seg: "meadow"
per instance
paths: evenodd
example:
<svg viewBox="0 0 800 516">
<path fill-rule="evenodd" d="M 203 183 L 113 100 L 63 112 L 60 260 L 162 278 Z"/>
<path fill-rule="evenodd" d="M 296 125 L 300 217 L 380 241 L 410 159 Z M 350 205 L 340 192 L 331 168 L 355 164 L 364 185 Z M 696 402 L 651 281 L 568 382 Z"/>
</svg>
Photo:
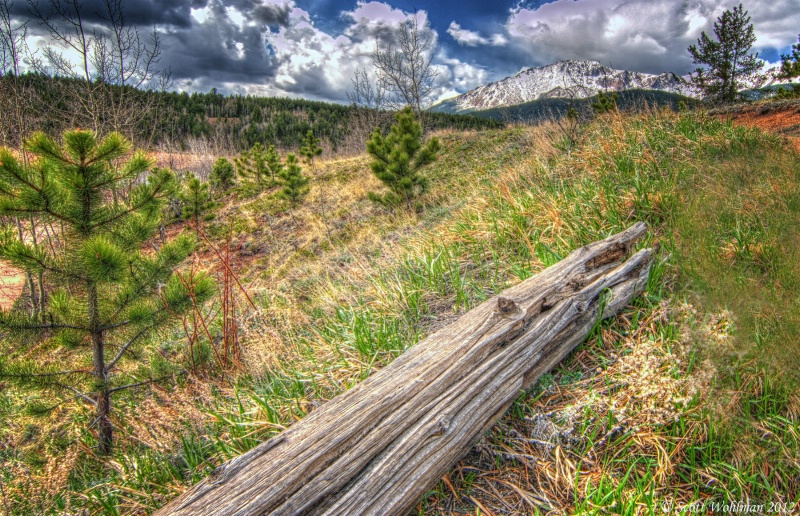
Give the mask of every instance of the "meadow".
<svg viewBox="0 0 800 516">
<path fill-rule="evenodd" d="M 175 323 L 151 340 L 136 366 L 170 379 L 130 391 L 116 400 L 117 441 L 111 457 L 96 455 L 91 410 L 76 404 L 61 405 L 42 417 L 28 413 L 26 393 L 0 388 L 0 495 L 7 514 L 62 513 L 149 514 L 226 461 L 252 448 L 359 381 L 481 301 L 555 263 L 576 248 L 644 220 L 651 230 L 643 245 L 660 247 L 646 292 L 613 321 L 601 325 L 562 365 L 543 377 L 419 503 L 417 514 L 661 514 L 677 508 L 738 501 L 776 505 L 789 513 L 800 497 L 800 373 L 800 154 L 780 136 L 700 111 L 651 111 L 632 114 L 613 112 L 598 116 L 571 138 L 555 123 L 475 131 L 438 131 L 443 153 L 427 170 L 431 189 L 410 209 L 389 210 L 368 200 L 367 192 L 380 190 L 366 156 L 322 159 L 311 173 L 311 193 L 292 213 L 268 191 L 254 194 L 242 185 L 228 193 L 205 226 L 201 245 L 184 269 L 219 271 L 219 250 L 230 249 L 228 262 L 242 285 L 232 289 L 237 309 L 238 346 L 236 358 L 224 368 L 215 360 L 215 337 L 223 332 L 217 303 L 203 310 L 210 330 L 187 347 L 186 327 Z M 3 354 L 23 353 L 38 360 L 59 360 L 59 350 L 16 347 L 4 341 Z M 169 235 L 191 230 L 183 222 L 167 227 Z"/>
</svg>

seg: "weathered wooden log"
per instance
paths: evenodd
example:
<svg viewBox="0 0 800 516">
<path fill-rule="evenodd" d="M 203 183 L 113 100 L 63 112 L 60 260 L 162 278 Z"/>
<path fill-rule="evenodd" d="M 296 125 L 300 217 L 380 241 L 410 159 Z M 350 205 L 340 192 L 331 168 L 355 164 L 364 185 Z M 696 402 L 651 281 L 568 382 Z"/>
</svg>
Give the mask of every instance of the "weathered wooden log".
<svg viewBox="0 0 800 516">
<path fill-rule="evenodd" d="M 646 232 L 645 224 L 638 223 L 625 231 L 572 252 L 566 259 L 476 307 L 449 326 L 428 337 L 358 385 L 325 404 L 282 433 L 219 467 L 210 476 L 164 507 L 158 514 L 216 514 L 235 515 L 269 514 L 372 515 L 405 514 L 510 406 L 520 393 L 558 363 L 587 336 L 598 319 L 614 316 L 645 288 L 654 251 L 645 248 L 623 262 L 630 253 L 632 244 Z"/>
</svg>

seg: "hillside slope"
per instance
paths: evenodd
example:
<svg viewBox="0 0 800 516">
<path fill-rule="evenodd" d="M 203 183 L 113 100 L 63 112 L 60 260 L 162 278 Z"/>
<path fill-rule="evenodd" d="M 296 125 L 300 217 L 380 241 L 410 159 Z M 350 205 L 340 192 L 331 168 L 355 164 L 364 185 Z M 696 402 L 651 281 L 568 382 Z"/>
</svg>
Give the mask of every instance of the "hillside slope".
<svg viewBox="0 0 800 516">
<path fill-rule="evenodd" d="M 224 95 L 213 89 L 209 93 L 139 90 L 109 85 L 98 85 L 94 95 L 125 113 L 120 122 L 116 120 L 111 109 L 101 118 L 109 118 L 98 125 L 99 132 L 120 131 L 140 146 L 155 147 L 172 152 L 212 150 L 216 154 L 235 154 L 259 142 L 285 149 L 296 149 L 308 130 L 313 130 L 329 150 L 354 153 L 363 151 L 363 138 L 373 130 L 375 120 L 391 123 L 391 115 L 381 117 L 372 112 L 350 105 L 294 98 Z M 19 77 L 19 86 L 26 101 L 25 113 L 29 131 L 40 130 L 56 135 L 73 126 L 94 127 L 98 122 L 86 118 L 87 114 L 71 91 L 82 84 L 66 78 L 53 78 L 30 73 Z M 428 127 L 434 129 L 483 129 L 498 128 L 499 124 L 487 120 L 435 112 L 427 118 Z M 19 131 L 11 117 L 0 118 L 0 140 L 13 147 L 18 146 Z M 7 88 L 11 77 L 0 75 L 0 90 Z"/>
<path fill-rule="evenodd" d="M 792 503 L 800 494 L 796 473 L 800 458 L 800 399 L 797 395 L 800 328 L 800 258 L 796 244 L 800 235 L 800 157 L 776 137 L 697 112 L 608 114 L 581 128 L 579 140 L 569 153 L 559 150 L 561 133 L 554 125 L 466 133 L 442 132 L 443 155 L 427 172 L 432 186 L 415 212 L 390 212 L 367 201 L 366 192 L 380 188 L 363 157 L 325 161 L 317 167 L 307 203 L 292 213 L 268 192 L 249 198 L 243 190 L 231 194 L 206 229 L 215 245 L 222 246 L 232 231 L 233 264 L 258 310 L 241 306 L 241 369 L 219 372 L 209 348 L 197 355 L 200 371 L 164 385 L 152 384 L 118 401 L 119 448 L 109 460 L 92 455 L 91 413 L 64 404 L 44 422 L 25 413 L 25 398 L 3 389 L 1 436 L 3 499 L 14 514 L 61 512 L 148 513 L 211 472 L 218 463 L 243 453 L 357 382 L 482 300 L 556 262 L 573 249 L 643 220 L 653 229 L 648 245 L 661 244 L 662 253 L 645 295 L 612 323 L 601 326 L 568 360 L 517 401 L 513 408 L 419 505 L 416 514 L 492 514 L 581 513 L 603 510 L 652 513 L 684 504 L 743 499 Z M 142 358 L 142 367 L 164 370 L 164 354 L 190 364 L 179 328 L 173 329 Z M 198 254 L 198 263 L 213 264 L 213 254 L 207 247 Z M 56 359 L 61 351 L 43 350 Z"/>
<path fill-rule="evenodd" d="M 459 230 L 468 232 L 478 227 L 517 227 L 560 257 L 591 234 L 636 220 L 648 221 L 663 249 L 663 267 L 652 274 L 647 293 L 624 314 L 602 328 L 531 392 L 523 394 L 509 412 L 420 505 L 425 514 L 461 514 L 479 509 L 481 514 L 591 514 L 722 513 L 738 502 L 753 512 L 767 512 L 768 506 L 787 514 L 796 509 L 800 485 L 795 473 L 800 462 L 800 406 L 798 364 L 800 288 L 800 156 L 774 135 L 701 114 L 603 117 L 584 134 L 583 146 L 538 176 L 522 173 L 502 193 L 492 197 Z"/>
</svg>

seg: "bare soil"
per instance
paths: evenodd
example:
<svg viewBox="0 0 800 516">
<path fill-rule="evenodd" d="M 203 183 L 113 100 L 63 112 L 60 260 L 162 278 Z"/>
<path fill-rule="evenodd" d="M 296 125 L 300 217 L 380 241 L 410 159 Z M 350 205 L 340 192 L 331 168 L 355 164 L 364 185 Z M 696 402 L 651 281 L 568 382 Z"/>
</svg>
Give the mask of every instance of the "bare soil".
<svg viewBox="0 0 800 516">
<path fill-rule="evenodd" d="M 11 266 L 4 262 L 0 262 L 0 309 L 5 310 L 10 310 L 16 300 L 21 294 L 23 290 L 25 281 L 25 276 L 23 272 Z"/>
<path fill-rule="evenodd" d="M 788 144 L 800 153 L 800 100 L 788 100 L 763 104 L 738 106 L 716 112 L 714 114 L 727 118 L 738 124 L 754 127 L 783 136 Z"/>
</svg>

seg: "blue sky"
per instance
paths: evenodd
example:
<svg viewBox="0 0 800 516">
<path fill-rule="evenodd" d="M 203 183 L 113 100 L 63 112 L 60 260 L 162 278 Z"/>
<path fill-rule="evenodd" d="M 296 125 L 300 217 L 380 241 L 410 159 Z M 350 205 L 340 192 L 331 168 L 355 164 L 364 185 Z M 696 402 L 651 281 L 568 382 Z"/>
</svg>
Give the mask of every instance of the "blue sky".
<svg viewBox="0 0 800 516">
<path fill-rule="evenodd" d="M 392 44 L 400 23 L 416 15 L 420 27 L 436 42 L 429 55 L 438 72 L 435 98 L 442 99 L 513 74 L 528 67 L 548 64 L 563 59 L 592 59 L 613 67 L 651 73 L 674 72 L 683 75 L 694 69 L 686 48 L 704 32 L 710 32 L 716 17 L 739 2 L 724 0 L 617 0 L 487 1 L 465 0 L 428 1 L 416 0 L 359 1 L 347 0 L 124 0 L 129 21 L 146 31 L 156 24 L 164 45 L 161 65 L 171 67 L 176 88 L 189 91 L 208 91 L 213 87 L 225 92 L 288 96 L 344 102 L 356 69 L 372 70 L 371 55 L 376 43 Z M 756 50 L 773 63 L 797 41 L 800 24 L 799 0 L 752 0 L 743 4 L 750 14 L 757 34 Z M 40 47 L 48 42 L 43 31 L 31 23 L 31 34 L 40 38 L 33 45 Z M 102 0 L 82 0 L 89 20 Z M 16 1 L 16 16 L 25 17 L 24 1 Z"/>
</svg>

